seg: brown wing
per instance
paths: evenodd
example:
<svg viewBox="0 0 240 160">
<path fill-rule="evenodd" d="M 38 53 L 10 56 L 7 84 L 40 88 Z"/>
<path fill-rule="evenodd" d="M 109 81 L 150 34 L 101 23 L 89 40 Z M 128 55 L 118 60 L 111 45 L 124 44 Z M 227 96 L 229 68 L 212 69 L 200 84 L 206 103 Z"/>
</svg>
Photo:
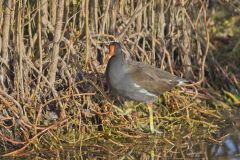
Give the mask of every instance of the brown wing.
<svg viewBox="0 0 240 160">
<path fill-rule="evenodd" d="M 169 72 L 163 71 L 158 68 L 153 67 L 153 66 L 138 62 L 131 61 L 127 61 L 128 67 L 128 74 L 131 79 L 138 85 L 139 85 L 143 88 L 152 93 L 160 95 L 164 92 L 170 90 L 174 87 L 179 84 L 179 82 L 183 80 L 184 79 L 178 78 L 178 77 L 171 74 Z"/>
</svg>

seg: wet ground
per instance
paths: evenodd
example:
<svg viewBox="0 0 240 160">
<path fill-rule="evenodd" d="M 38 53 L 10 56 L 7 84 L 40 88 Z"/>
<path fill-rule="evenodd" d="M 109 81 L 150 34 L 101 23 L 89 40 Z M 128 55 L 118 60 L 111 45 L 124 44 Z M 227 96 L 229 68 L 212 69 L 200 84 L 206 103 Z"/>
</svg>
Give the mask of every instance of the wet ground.
<svg viewBox="0 0 240 160">
<path fill-rule="evenodd" d="M 111 140 L 106 140 L 106 144 L 100 144 L 94 143 L 80 146 L 78 145 L 73 145 L 61 146 L 59 150 L 43 150 L 36 154 L 31 152 L 25 154 L 21 157 L 13 158 L 9 159 L 57 159 L 65 160 L 80 159 L 99 159 L 97 160 L 106 159 L 152 159 L 150 160 L 157 159 L 217 159 L 240 160 L 240 133 L 238 128 L 234 127 L 232 128 L 226 128 L 220 129 L 219 133 L 216 135 L 216 139 L 209 139 L 208 141 L 199 139 L 199 140 L 194 139 L 193 141 L 185 137 L 182 139 L 177 140 L 174 144 L 166 139 L 160 141 L 157 135 L 153 135 L 149 137 L 149 139 L 142 140 L 142 139 L 129 143 L 114 144 Z M 186 141 L 183 143 L 178 143 L 184 139 Z M 10 158 L 2 158 L 4 159 L 8 159 Z M 237 124 L 233 124 L 234 126 Z"/>
<path fill-rule="evenodd" d="M 220 113 L 225 119 L 216 119 L 217 120 L 218 127 L 215 132 L 205 127 L 200 125 L 191 129 L 183 128 L 187 126 L 180 125 L 179 130 L 172 132 L 169 130 L 169 126 L 165 126 L 159 133 L 153 134 L 147 132 L 142 135 L 135 135 L 128 133 L 125 138 L 112 135 L 102 137 L 101 143 L 99 143 L 97 139 L 90 140 L 71 145 L 64 145 L 64 142 L 59 142 L 63 146 L 54 146 L 45 150 L 43 149 L 38 150 L 35 146 L 33 150 L 19 154 L 17 158 L 0 158 L 1 160 L 10 159 L 59 159 L 63 160 L 82 159 L 130 159 L 128 160 L 137 159 L 150 160 L 157 159 L 205 159 L 240 160 L 240 108 L 234 106 L 229 110 L 225 109 Z M 93 134 L 100 134 L 103 132 L 100 131 Z M 129 136 L 133 136 L 129 139 L 127 137 Z M 175 135 L 168 135 L 173 134 Z"/>
</svg>

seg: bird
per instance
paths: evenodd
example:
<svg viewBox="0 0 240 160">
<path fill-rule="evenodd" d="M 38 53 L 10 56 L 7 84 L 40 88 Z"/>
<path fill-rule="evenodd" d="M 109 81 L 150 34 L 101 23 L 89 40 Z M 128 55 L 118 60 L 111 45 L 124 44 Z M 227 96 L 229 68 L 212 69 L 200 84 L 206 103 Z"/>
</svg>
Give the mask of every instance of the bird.
<svg viewBox="0 0 240 160">
<path fill-rule="evenodd" d="M 166 91 L 172 90 L 175 86 L 180 86 L 185 84 L 186 80 L 182 78 L 176 76 L 166 71 L 164 71 L 151 65 L 140 62 L 128 60 L 124 59 L 120 42 L 113 42 L 109 44 L 109 58 L 105 72 L 106 80 L 110 90 L 110 94 L 131 100 L 145 103 L 149 111 L 149 120 L 150 130 L 153 134 L 156 131 L 154 127 L 153 120 L 153 112 L 152 107 L 153 103 L 157 98 L 157 97 L 161 95 Z"/>
</svg>

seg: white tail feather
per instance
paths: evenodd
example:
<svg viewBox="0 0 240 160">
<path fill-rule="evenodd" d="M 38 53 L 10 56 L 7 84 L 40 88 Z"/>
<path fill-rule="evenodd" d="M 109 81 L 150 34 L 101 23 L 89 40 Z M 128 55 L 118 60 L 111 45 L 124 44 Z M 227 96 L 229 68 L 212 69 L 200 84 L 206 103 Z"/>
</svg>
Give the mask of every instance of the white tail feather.
<svg viewBox="0 0 240 160">
<path fill-rule="evenodd" d="M 180 86 L 185 84 L 186 80 L 178 80 L 178 82 L 177 86 Z"/>
</svg>

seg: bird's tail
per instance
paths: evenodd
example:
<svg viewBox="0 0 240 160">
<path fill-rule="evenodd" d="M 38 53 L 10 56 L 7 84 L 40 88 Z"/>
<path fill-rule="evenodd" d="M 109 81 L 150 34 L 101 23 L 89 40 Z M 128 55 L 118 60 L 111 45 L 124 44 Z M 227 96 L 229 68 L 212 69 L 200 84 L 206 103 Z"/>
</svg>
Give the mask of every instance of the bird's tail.
<svg viewBox="0 0 240 160">
<path fill-rule="evenodd" d="M 178 82 L 177 86 L 181 86 L 186 84 L 188 81 L 185 79 L 180 78 L 176 80 L 178 81 Z"/>
</svg>

